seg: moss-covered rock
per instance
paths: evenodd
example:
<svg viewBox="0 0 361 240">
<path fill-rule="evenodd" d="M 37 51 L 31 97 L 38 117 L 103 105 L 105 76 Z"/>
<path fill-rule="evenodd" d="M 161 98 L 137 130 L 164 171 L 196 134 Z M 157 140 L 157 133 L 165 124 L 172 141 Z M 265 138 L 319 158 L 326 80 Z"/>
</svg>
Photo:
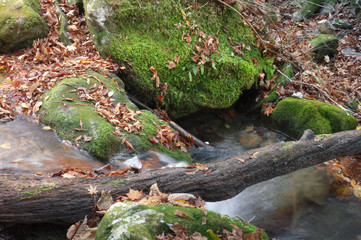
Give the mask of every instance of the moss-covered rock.
<svg viewBox="0 0 361 240">
<path fill-rule="evenodd" d="M 355 129 L 357 125 L 357 120 L 351 115 L 337 107 L 317 100 L 311 100 L 290 98 L 286 98 L 279 102 L 277 106 L 273 111 L 270 117 L 275 126 L 295 137 L 299 138 L 306 129 L 311 129 L 316 134 L 328 134 L 336 132 Z"/>
<path fill-rule="evenodd" d="M 42 38 L 47 36 L 49 29 L 46 23 L 39 14 L 39 4 L 37 0 L 4 0 L 0 2 L 0 52 L 8 52 L 12 50 L 26 47 L 31 46 L 34 39 Z"/>
<path fill-rule="evenodd" d="M 156 239 L 156 235 L 171 233 L 170 226 L 178 223 L 187 228 L 187 232 L 190 236 L 193 232 L 198 232 L 209 239 L 212 239 L 206 230 L 212 229 L 213 232 L 222 234 L 224 228 L 232 232 L 232 224 L 237 226 L 242 229 L 244 234 L 254 232 L 257 228 L 240 220 L 226 218 L 215 212 L 192 208 L 185 208 L 162 204 L 154 206 L 142 205 L 131 202 L 120 202 L 113 205 L 107 212 L 100 223 L 98 227 L 95 240 L 118 239 Z M 183 218 L 172 213 L 177 210 L 187 214 L 191 217 Z M 262 231 L 262 239 L 268 239 L 266 234 Z M 201 223 L 206 220 L 205 224 Z"/>
<path fill-rule="evenodd" d="M 324 0 L 307 0 L 302 3 L 302 7 L 299 11 L 295 12 L 294 16 L 293 17 L 295 21 L 302 21 L 306 18 L 308 18 L 312 16 L 315 13 L 322 7 Z"/>
<path fill-rule="evenodd" d="M 317 62 L 321 62 L 323 61 L 325 56 L 327 55 L 327 56 L 331 57 L 336 53 L 338 45 L 338 37 L 334 35 L 325 34 L 321 34 L 309 42 L 312 44 L 314 56 L 314 60 Z"/>
<path fill-rule="evenodd" d="M 73 43 L 70 39 L 68 34 L 68 30 L 67 30 L 69 18 L 68 17 L 62 10 L 58 4 L 60 2 L 57 2 L 55 6 L 57 14 L 58 19 L 60 24 L 59 25 L 58 33 L 60 41 L 64 43 L 66 45 L 70 45 Z"/>
<path fill-rule="evenodd" d="M 85 0 L 84 5 L 88 25 L 94 41 L 99 52 L 104 56 L 110 56 L 121 65 L 120 75 L 126 84 L 127 90 L 141 98 L 143 102 L 150 106 L 159 105 L 165 108 L 169 115 L 176 118 L 189 114 L 203 108 L 225 108 L 231 106 L 239 97 L 243 90 L 248 89 L 258 80 L 258 74 L 263 71 L 270 77 L 273 72 L 272 60 L 262 58 L 251 30 L 243 24 L 240 18 L 233 10 L 217 5 L 216 1 L 211 1 L 202 8 L 191 7 L 197 5 L 196 1 L 172 0 L 159 1 L 155 0 L 140 1 L 120 0 Z M 202 55 L 195 46 L 200 40 L 212 45 L 219 40 L 217 51 L 206 54 L 198 63 L 192 60 L 195 54 Z M 155 99 L 161 93 L 161 88 L 157 88 L 155 81 L 150 81 L 154 73 L 150 69 L 153 65 L 156 70 L 161 83 L 167 83 L 167 90 L 162 103 Z M 233 50 L 229 40 L 239 45 L 244 56 L 238 55 Z M 168 69 L 169 60 L 176 63 L 174 68 Z M 204 33 L 204 38 L 198 36 L 200 32 Z M 179 62 L 174 60 L 175 56 L 179 56 Z M 192 32 L 188 37 L 188 30 Z"/>
<path fill-rule="evenodd" d="M 261 108 L 263 104 L 263 103 L 274 102 L 278 100 L 279 96 L 276 90 L 277 90 L 278 85 L 281 84 L 284 86 L 287 80 L 287 78 L 291 78 L 295 75 L 293 69 L 293 67 L 291 63 L 286 63 L 282 66 L 281 71 L 284 74 L 279 74 L 275 82 L 274 87 L 269 93 L 269 95 L 264 99 L 260 101 L 255 105 L 253 109 L 255 110 Z"/>
<path fill-rule="evenodd" d="M 85 101 L 79 98 L 75 90 L 79 88 L 84 88 L 89 91 L 92 86 L 99 83 L 96 79 L 100 80 L 108 88 L 108 92 L 115 93 L 110 97 L 114 99 L 114 106 L 118 103 L 125 103 L 128 108 L 132 110 L 138 110 L 134 104 L 128 99 L 123 88 L 119 88 L 115 81 L 96 72 L 88 71 L 85 76 L 81 76 L 76 78 L 67 78 L 56 84 L 56 86 L 43 95 L 44 102 L 38 113 L 43 123 L 48 125 L 55 129 L 60 138 L 73 141 L 82 134 L 93 138 L 88 142 L 81 141 L 81 147 L 99 159 L 106 160 L 112 155 L 119 152 L 126 153 L 133 153 L 122 143 L 122 137 L 119 137 L 114 134 L 115 128 L 104 118 L 99 114 L 91 101 Z M 144 129 L 139 130 L 141 135 L 131 133 L 121 130 L 121 132 L 124 136 L 134 147 L 136 152 L 141 152 L 151 150 L 158 152 L 162 152 L 178 160 L 191 161 L 190 155 L 179 150 L 171 150 L 160 144 L 153 144 L 148 140 L 148 136 L 156 136 L 157 125 L 156 127 L 153 122 L 164 126 L 165 122 L 159 120 L 150 111 L 142 111 L 136 120 L 140 121 Z M 80 128 L 80 120 L 82 121 L 84 130 L 79 131 L 75 130 Z"/>
</svg>

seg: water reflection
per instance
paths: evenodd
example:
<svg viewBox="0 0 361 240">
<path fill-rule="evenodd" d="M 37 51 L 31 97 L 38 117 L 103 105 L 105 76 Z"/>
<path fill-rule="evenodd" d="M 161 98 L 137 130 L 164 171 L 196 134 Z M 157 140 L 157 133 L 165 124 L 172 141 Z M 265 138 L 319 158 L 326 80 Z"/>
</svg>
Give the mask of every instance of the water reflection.
<svg viewBox="0 0 361 240">
<path fill-rule="evenodd" d="M 31 121 L 26 117 L 20 117 L 11 122 L 0 124 L 0 169 L 2 172 L 31 173 L 41 173 L 52 172 L 71 167 L 84 168 L 95 168 L 104 165 L 100 162 L 98 162 L 85 153 L 75 150 L 70 146 L 68 146 L 59 141 L 54 132 L 50 130 L 44 130 L 42 126 Z"/>
</svg>

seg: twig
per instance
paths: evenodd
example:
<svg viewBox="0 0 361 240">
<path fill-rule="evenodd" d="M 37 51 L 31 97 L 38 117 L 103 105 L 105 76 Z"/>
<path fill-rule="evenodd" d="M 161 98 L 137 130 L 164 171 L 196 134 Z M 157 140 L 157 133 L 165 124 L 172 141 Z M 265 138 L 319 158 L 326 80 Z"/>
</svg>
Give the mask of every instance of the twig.
<svg viewBox="0 0 361 240">
<path fill-rule="evenodd" d="M 167 123 L 173 128 L 178 131 L 181 136 L 185 138 L 192 137 L 194 141 L 194 144 L 199 147 L 205 147 L 209 146 L 196 137 L 191 134 L 180 126 L 171 120 L 169 121 L 166 120 Z M 161 116 L 152 109 L 143 103 L 141 102 L 133 96 L 129 94 L 128 95 L 129 99 L 135 104 L 139 107 L 150 111 L 151 112 L 156 116 L 159 118 L 162 118 L 162 116 Z"/>
<path fill-rule="evenodd" d="M 341 109 L 346 111 L 350 113 L 350 114 L 359 118 L 361 118 L 361 116 L 357 113 L 353 111 L 346 108 L 345 108 L 332 99 L 325 91 L 321 89 L 317 86 L 313 84 L 309 83 L 302 82 L 293 80 L 291 79 L 282 72 L 278 70 L 276 71 L 281 74 L 289 81 L 293 83 L 303 84 L 304 85 L 311 86 L 315 88 L 319 91 L 323 93 L 326 97 Z"/>
</svg>

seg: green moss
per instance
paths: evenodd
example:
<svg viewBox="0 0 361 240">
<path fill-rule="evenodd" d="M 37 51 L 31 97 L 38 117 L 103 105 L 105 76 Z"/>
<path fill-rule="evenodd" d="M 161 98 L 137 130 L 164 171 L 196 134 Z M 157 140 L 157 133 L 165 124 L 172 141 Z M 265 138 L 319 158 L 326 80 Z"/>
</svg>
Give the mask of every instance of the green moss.
<svg viewBox="0 0 361 240">
<path fill-rule="evenodd" d="M 139 97 L 148 105 L 160 105 L 166 109 L 171 116 L 175 118 L 186 115 L 203 107 L 210 108 L 227 108 L 237 100 L 244 89 L 249 89 L 258 79 L 258 73 L 264 71 L 269 75 L 272 70 L 272 60 L 263 59 L 258 49 L 254 46 L 255 40 L 250 29 L 244 26 L 237 15 L 232 10 L 218 8 L 212 1 L 201 9 L 193 8 L 185 9 L 192 5 L 192 1 L 175 1 L 167 0 L 159 2 L 154 0 L 148 1 L 140 1 L 141 9 L 138 2 L 123 0 L 108 0 L 109 5 L 112 6 L 114 22 L 122 23 L 115 27 L 108 26 L 103 29 L 112 29 L 112 33 L 96 32 L 97 26 L 90 26 L 93 37 L 98 42 L 98 47 L 105 56 L 109 55 L 127 69 L 121 71 L 128 90 Z M 182 16 L 181 10 L 189 14 L 190 25 L 196 26 L 205 33 L 219 38 L 219 52 L 211 54 L 208 58 L 215 60 L 216 66 L 208 63 L 197 69 L 197 64 L 192 59 L 194 49 L 193 45 L 198 41 L 198 37 L 192 35 L 192 41 L 189 45 L 186 41 L 182 40 L 182 36 L 189 28 Z M 155 88 L 155 81 L 150 81 L 153 75 L 150 69 L 151 65 L 155 67 L 162 83 L 167 82 L 168 88 L 162 104 L 154 98 L 160 94 L 160 89 Z M 234 43 L 242 41 L 250 50 L 242 50 L 248 60 L 235 55 L 227 39 L 231 38 Z M 174 61 L 174 56 L 180 56 L 179 64 L 173 69 L 167 69 L 168 61 Z M 109 45 L 100 44 L 106 36 L 111 40 Z M 254 66 L 252 58 L 256 59 L 258 65 Z M 183 24 L 179 29 L 175 24 Z M 131 66 L 124 61 L 130 61 Z M 104 25 L 110 24 L 107 20 Z"/>
<path fill-rule="evenodd" d="M 43 104 L 39 112 L 42 122 L 50 126 L 55 129 L 60 138 L 69 140 L 74 142 L 77 137 L 81 135 L 86 135 L 93 138 L 90 142 L 82 142 L 82 148 L 86 150 L 98 159 L 106 160 L 112 155 L 120 151 L 124 153 L 132 153 L 132 151 L 127 149 L 126 146 L 121 144 L 121 139 L 112 133 L 116 130 L 108 121 L 98 114 L 92 102 L 84 102 L 77 98 L 77 92 L 71 91 L 81 87 L 88 89 L 95 84 L 99 84 L 99 82 L 93 78 L 93 76 L 101 81 L 107 87 L 109 92 L 114 91 L 113 97 L 115 106 L 119 102 L 126 104 L 129 109 L 138 110 L 134 104 L 130 102 L 125 93 L 124 89 L 120 88 L 113 80 L 93 71 L 87 71 L 83 77 L 64 79 L 48 92 L 44 94 L 43 99 L 47 99 Z M 144 111 L 138 118 L 141 122 L 144 128 L 141 132 L 141 136 L 126 132 L 122 130 L 123 135 L 133 146 L 137 152 L 141 152 L 151 150 L 164 153 L 176 159 L 191 162 L 190 154 L 175 150 L 168 149 L 160 144 L 152 144 L 148 139 L 148 135 L 155 136 L 156 127 L 153 123 L 153 121 L 161 125 L 166 123 L 160 122 L 150 111 Z M 83 123 L 83 128 L 88 130 L 79 132 L 74 129 L 79 128 L 80 119 Z M 73 99 L 73 101 L 64 101 L 64 99 Z"/>
<path fill-rule="evenodd" d="M 302 8 L 296 14 L 295 20 L 298 21 L 302 21 L 304 17 L 305 18 L 309 18 L 314 14 L 321 8 L 324 1 L 325 0 L 307 0 L 302 3 Z"/>
<path fill-rule="evenodd" d="M 134 135 L 129 135 L 129 139 L 138 144 L 135 147 L 141 151 L 146 151 L 150 149 L 157 152 L 162 152 L 171 157 L 179 161 L 185 161 L 192 164 L 192 160 L 189 154 L 186 154 L 178 149 L 169 149 L 160 143 L 156 144 L 151 143 L 147 138 L 149 135 L 155 137 L 157 128 L 153 123 L 154 122 L 159 125 L 167 124 L 165 122 L 160 120 L 153 115 L 150 111 L 142 111 L 142 115 L 137 118 L 141 121 L 144 128 L 142 131 L 142 136 Z M 137 141 L 132 140 L 135 138 Z"/>
<path fill-rule="evenodd" d="M 296 137 L 300 137 L 306 129 L 311 129 L 316 134 L 324 134 L 347 130 L 355 129 L 357 125 L 357 120 L 346 112 L 335 106 L 331 106 L 326 103 L 314 100 L 287 98 L 279 102 L 277 106 L 273 111 L 271 115 L 271 119 L 276 126 L 281 129 Z"/>
<path fill-rule="evenodd" d="M 49 100 L 45 101 L 39 113 L 42 122 L 54 128 L 61 139 L 65 139 L 74 142 L 77 137 L 84 134 L 93 138 L 91 142 L 83 142 L 82 147 L 94 156 L 102 160 L 106 160 L 111 154 L 115 154 L 119 149 L 120 143 L 120 139 L 113 134 L 115 129 L 108 121 L 98 114 L 93 106 L 89 103 L 84 103 L 77 99 L 76 93 L 70 93 L 69 91 L 73 89 L 71 86 L 81 87 L 79 86 L 87 87 L 86 79 L 82 78 L 70 78 L 64 80 L 43 96 L 45 97 L 49 96 Z M 80 128 L 79 125 L 80 119 L 83 123 L 83 128 L 89 130 L 87 131 L 78 132 L 73 129 Z M 73 98 L 74 102 L 66 102 L 62 100 L 65 98 Z M 77 104 L 86 104 L 84 105 L 79 105 Z M 92 83 L 95 83 L 93 79 Z"/>
<path fill-rule="evenodd" d="M 281 71 L 284 75 L 283 75 L 279 73 L 279 74 L 275 82 L 274 87 L 270 92 L 267 98 L 264 99 L 257 103 L 254 107 L 254 109 L 259 109 L 262 107 L 263 103 L 269 102 L 273 102 L 277 101 L 279 97 L 277 91 L 276 91 L 279 84 L 281 84 L 284 86 L 287 80 L 287 78 L 292 78 L 294 75 L 293 68 L 291 63 L 286 63 L 282 66 Z M 268 78 L 266 79 L 271 79 L 272 77 Z"/>
<path fill-rule="evenodd" d="M 330 57 L 334 55 L 337 50 L 338 44 L 338 40 L 337 36 L 328 34 L 320 34 L 320 35 L 310 41 L 313 47 L 314 57 L 316 62 L 320 62 L 323 61 L 325 56 L 327 55 Z"/>
<path fill-rule="evenodd" d="M 25 47 L 31 45 L 32 41 L 38 38 L 45 37 L 48 32 L 48 26 L 39 14 L 39 3 L 35 0 L 27 0 L 23 1 L 19 0 L 13 1 L 6 1 L 0 5 L 0 52 L 7 52 L 16 49 Z"/>
<path fill-rule="evenodd" d="M 211 239 L 206 230 L 212 229 L 213 232 L 222 234 L 224 228 L 232 232 L 232 224 L 241 228 L 244 234 L 254 232 L 257 228 L 243 221 L 223 217 L 217 213 L 209 211 L 205 214 L 203 209 L 185 208 L 162 204 L 154 206 L 140 205 L 130 202 L 125 202 L 123 203 L 117 203 L 110 208 L 99 225 L 95 239 L 110 239 L 111 236 L 115 239 L 155 239 L 155 236 L 164 233 L 166 234 L 172 231 L 168 228 L 172 225 L 178 223 L 187 228 L 187 232 L 190 236 L 193 232 L 198 232 L 209 239 Z M 190 218 L 183 218 L 172 214 L 176 210 L 189 214 Z M 268 239 L 267 235 L 262 231 L 262 239 Z M 207 219 L 206 223 L 202 224 L 203 218 Z"/>
<path fill-rule="evenodd" d="M 38 188 L 36 188 L 32 191 L 22 191 L 21 194 L 25 194 L 25 196 L 22 196 L 20 199 L 20 200 L 29 199 L 34 197 L 46 191 L 48 191 L 57 187 L 57 184 L 55 183 L 44 183 Z"/>
</svg>

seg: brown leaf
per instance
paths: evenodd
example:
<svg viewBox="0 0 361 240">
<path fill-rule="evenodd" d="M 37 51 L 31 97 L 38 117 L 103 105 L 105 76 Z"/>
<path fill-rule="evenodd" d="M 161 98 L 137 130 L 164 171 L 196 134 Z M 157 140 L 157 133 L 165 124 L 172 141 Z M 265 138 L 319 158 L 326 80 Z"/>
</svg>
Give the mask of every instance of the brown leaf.
<svg viewBox="0 0 361 240">
<path fill-rule="evenodd" d="M 193 219 L 191 216 L 185 213 L 178 210 L 176 210 L 172 213 L 175 215 L 183 218 L 189 218 Z"/>
<path fill-rule="evenodd" d="M 38 101 L 34 106 L 33 108 L 33 112 L 36 113 L 38 112 L 40 107 L 43 103 L 42 101 Z"/>
<path fill-rule="evenodd" d="M 245 163 L 245 160 L 241 158 L 237 157 L 233 157 L 243 163 Z"/>
<path fill-rule="evenodd" d="M 72 239 L 76 233 L 78 229 L 81 224 L 81 222 L 79 221 L 75 223 L 76 224 L 71 225 L 67 231 L 66 237 L 68 238 L 66 239 Z"/>
<path fill-rule="evenodd" d="M 205 164 L 197 163 L 196 164 L 196 168 L 200 170 L 208 170 L 208 168 Z"/>
<path fill-rule="evenodd" d="M 254 64 L 255 68 L 258 64 L 258 62 L 256 58 L 252 58 L 252 60 Z"/>
<path fill-rule="evenodd" d="M 129 200 L 134 201 L 138 200 L 142 197 L 143 193 L 142 191 L 134 190 L 130 188 L 129 191 L 130 192 L 126 194 Z"/>
<path fill-rule="evenodd" d="M 87 142 L 91 141 L 92 139 L 92 137 L 84 135 L 83 134 L 84 141 Z"/>
<path fill-rule="evenodd" d="M 174 56 L 174 59 L 175 63 L 179 64 L 179 62 L 180 56 Z"/>
<path fill-rule="evenodd" d="M 110 207 L 114 202 L 112 196 L 111 197 L 110 192 L 105 193 L 104 189 L 103 191 L 102 189 L 101 196 L 97 202 L 97 204 L 96 205 L 98 210 L 108 210 Z"/>
<path fill-rule="evenodd" d="M 172 69 L 176 67 L 176 66 L 175 62 L 172 61 L 168 61 L 168 66 L 167 64 L 168 69 Z"/>
<path fill-rule="evenodd" d="M 134 147 L 132 145 L 129 141 L 125 140 L 125 143 L 128 149 L 135 151 Z"/>
<path fill-rule="evenodd" d="M 190 240 L 206 240 L 209 238 L 202 236 L 199 232 L 195 232 L 190 236 Z"/>
<path fill-rule="evenodd" d="M 261 72 L 262 73 L 259 73 L 260 80 L 263 81 L 265 76 L 265 73 Z"/>
<path fill-rule="evenodd" d="M 83 135 L 78 136 L 75 140 L 76 141 L 78 141 L 82 139 Z"/>
<path fill-rule="evenodd" d="M 157 100 L 161 102 L 163 102 L 164 96 L 160 96 L 160 95 L 156 97 Z"/>
<path fill-rule="evenodd" d="M 88 129 L 75 128 L 74 130 L 77 131 L 81 132 L 82 131 L 88 131 Z"/>
<path fill-rule="evenodd" d="M 249 234 L 245 234 L 244 237 L 245 240 L 259 240 L 263 239 L 261 237 L 262 233 L 261 229 L 257 229 L 257 230 Z"/>
</svg>

